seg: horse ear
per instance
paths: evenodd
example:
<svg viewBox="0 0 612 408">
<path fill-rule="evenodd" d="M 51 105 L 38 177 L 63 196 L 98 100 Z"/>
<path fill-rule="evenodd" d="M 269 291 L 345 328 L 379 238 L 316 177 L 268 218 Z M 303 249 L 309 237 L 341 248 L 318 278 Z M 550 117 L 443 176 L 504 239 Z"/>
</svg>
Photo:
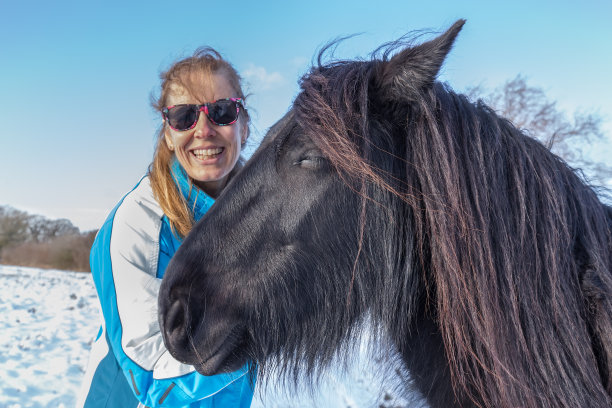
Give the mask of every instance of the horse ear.
<svg viewBox="0 0 612 408">
<path fill-rule="evenodd" d="M 443 34 L 432 40 L 417 46 L 407 48 L 392 57 L 386 64 L 383 69 L 381 81 L 382 89 L 394 100 L 410 99 L 416 95 L 423 89 L 432 85 L 435 80 L 442 65 L 465 21 L 462 19 L 457 21 Z"/>
</svg>

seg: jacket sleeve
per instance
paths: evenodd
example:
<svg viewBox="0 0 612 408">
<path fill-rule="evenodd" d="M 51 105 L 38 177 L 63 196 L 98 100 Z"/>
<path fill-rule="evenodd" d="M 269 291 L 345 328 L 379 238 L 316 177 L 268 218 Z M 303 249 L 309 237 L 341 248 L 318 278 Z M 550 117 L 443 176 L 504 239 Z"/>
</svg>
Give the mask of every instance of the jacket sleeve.
<svg viewBox="0 0 612 408">
<path fill-rule="evenodd" d="M 207 399 L 211 402 L 214 395 L 217 400 L 223 392 L 238 393 L 246 392 L 251 394 L 239 398 L 249 404 L 253 387 L 244 387 L 243 381 L 249 382 L 246 367 L 236 372 L 211 376 L 200 375 L 192 367 L 176 361 L 165 348 L 159 326 L 157 312 L 157 296 L 161 282 L 156 276 L 159 256 L 159 236 L 162 215 L 151 196 L 149 201 L 138 196 L 138 186 L 113 211 L 99 232 L 93 245 L 90 260 L 92 273 L 100 301 L 105 325 L 111 348 L 138 400 L 147 407 L 168 406 L 185 406 L 201 400 L 203 406 L 208 406 Z"/>
</svg>

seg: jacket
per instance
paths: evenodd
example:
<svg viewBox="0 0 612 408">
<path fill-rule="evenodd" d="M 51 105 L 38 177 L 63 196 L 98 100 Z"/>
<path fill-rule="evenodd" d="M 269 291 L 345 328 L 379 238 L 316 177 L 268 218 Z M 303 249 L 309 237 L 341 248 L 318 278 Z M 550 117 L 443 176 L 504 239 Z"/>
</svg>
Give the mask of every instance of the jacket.
<svg viewBox="0 0 612 408">
<path fill-rule="evenodd" d="M 176 361 L 165 348 L 158 323 L 157 306 L 157 295 L 165 269 L 181 242 L 170 228 L 169 221 L 154 197 L 149 178 L 145 176 L 114 208 L 97 234 L 90 255 L 92 275 L 101 305 L 103 321 L 96 339 L 93 344 L 89 362 L 81 390 L 80 400 L 77 406 L 87 408 L 110 407 L 114 408 L 159 407 L 249 407 L 252 401 L 254 380 L 250 382 L 247 365 L 234 373 L 204 376 L 196 372 L 193 367 Z M 194 212 L 194 219 L 199 219 L 210 207 L 214 200 L 196 187 L 189 184 L 185 173 L 176 160 L 172 168 L 175 181 Z"/>
</svg>

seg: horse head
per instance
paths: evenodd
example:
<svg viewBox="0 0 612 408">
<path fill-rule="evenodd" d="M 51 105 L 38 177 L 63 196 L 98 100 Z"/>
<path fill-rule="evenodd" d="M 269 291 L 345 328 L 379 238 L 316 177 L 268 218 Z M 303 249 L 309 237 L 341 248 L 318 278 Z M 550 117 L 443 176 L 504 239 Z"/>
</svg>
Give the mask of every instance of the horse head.
<svg viewBox="0 0 612 408">
<path fill-rule="evenodd" d="M 610 229 L 604 206 L 567 165 L 480 103 L 474 104 L 435 80 L 465 21 L 461 20 L 433 40 L 395 52 L 397 44 L 370 61 L 342 61 L 316 66 L 304 77 L 292 109 L 271 128 L 258 149 L 184 241 L 167 268 L 159 293 L 160 326 L 168 349 L 174 357 L 207 375 L 234 370 L 248 362 L 256 362 L 261 370 L 271 364 L 285 371 L 302 369 L 311 372 L 323 367 L 359 333 L 365 315 L 393 342 L 431 406 L 606 406 L 610 403 L 612 354 Z"/>
</svg>

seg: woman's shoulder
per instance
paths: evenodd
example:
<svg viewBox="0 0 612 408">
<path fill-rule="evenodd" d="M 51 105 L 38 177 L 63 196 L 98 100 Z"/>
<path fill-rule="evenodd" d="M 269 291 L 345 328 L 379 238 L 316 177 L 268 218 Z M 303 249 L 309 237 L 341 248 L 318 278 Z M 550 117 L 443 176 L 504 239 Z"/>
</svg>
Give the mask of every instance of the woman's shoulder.
<svg viewBox="0 0 612 408">
<path fill-rule="evenodd" d="M 164 213 L 154 196 L 149 177 L 145 175 L 119 202 L 111 212 L 103 228 L 112 228 L 114 236 L 117 233 L 132 235 L 131 234 L 156 236 L 159 231 Z"/>
<path fill-rule="evenodd" d="M 163 217 L 164 213 L 154 196 L 149 176 L 143 176 L 133 189 L 124 196 L 119 206 L 120 207 L 128 207 L 135 211 L 144 211 L 157 218 Z"/>
<path fill-rule="evenodd" d="M 156 274 L 162 221 L 164 214 L 154 197 L 148 177 L 144 176 L 134 188 L 123 197 L 111 212 L 99 232 L 92 250 L 108 254 L 113 261 L 113 267 L 124 262 L 154 275 Z"/>
</svg>

